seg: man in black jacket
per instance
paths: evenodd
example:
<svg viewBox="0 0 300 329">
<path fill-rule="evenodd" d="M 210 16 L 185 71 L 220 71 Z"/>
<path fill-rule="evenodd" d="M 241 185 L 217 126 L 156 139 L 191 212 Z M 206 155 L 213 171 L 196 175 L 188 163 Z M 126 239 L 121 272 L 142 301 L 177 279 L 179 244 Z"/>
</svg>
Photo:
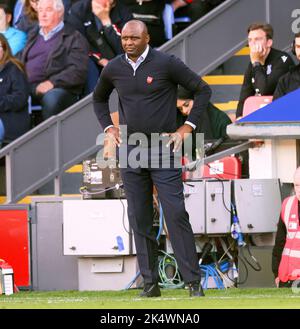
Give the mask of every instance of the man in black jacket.
<svg viewBox="0 0 300 329">
<path fill-rule="evenodd" d="M 250 50 L 250 62 L 246 71 L 242 88 L 240 93 L 240 97 L 236 113 L 236 118 L 243 116 L 243 108 L 245 100 L 250 96 L 259 95 L 273 95 L 279 79 L 282 76 L 287 73 L 291 66 L 295 66 L 291 57 L 286 53 L 276 49 L 272 48 L 273 42 L 273 27 L 269 24 L 254 23 L 249 26 L 248 31 L 248 42 Z"/>
<path fill-rule="evenodd" d="M 74 4 L 71 8 L 66 20 L 85 36 L 89 43 L 89 58 L 90 56 L 87 88 L 86 92 L 89 93 L 93 91 L 101 71 L 112 58 L 119 54 L 123 53 L 120 37 L 120 33 L 125 23 L 133 18 L 131 11 L 122 4 L 114 0 L 81 0 Z"/>
<path fill-rule="evenodd" d="M 158 244 L 153 226 L 153 203 L 152 196 L 154 183 L 161 202 L 172 245 L 179 268 L 184 280 L 189 286 L 191 296 L 204 296 L 200 282 L 200 273 L 193 234 L 187 213 L 184 205 L 183 186 L 181 176 L 181 169 L 171 165 L 167 167 L 152 165 L 152 161 L 155 157 L 154 152 L 159 155 L 159 160 L 163 160 L 162 150 L 164 145 L 159 147 L 149 145 L 149 141 L 160 134 L 166 137 L 169 148 L 169 159 L 173 160 L 182 143 L 185 134 L 190 133 L 195 129 L 202 112 L 206 109 L 211 93 L 209 86 L 178 59 L 150 48 L 148 44 L 149 37 L 146 25 L 140 21 L 134 20 L 127 23 L 122 30 L 122 45 L 126 54 L 116 57 L 104 68 L 94 92 L 94 109 L 102 127 L 106 133 L 110 135 L 113 142 L 120 147 L 120 163 L 123 156 L 122 152 L 128 150 L 129 154 L 125 156 L 129 164 L 120 167 L 128 204 L 128 218 L 133 229 L 137 254 L 140 270 L 145 282 L 144 290 L 140 295 L 144 297 L 153 297 L 160 296 L 160 290 L 158 284 Z M 194 106 L 184 124 L 177 129 L 176 124 L 176 109 L 177 89 L 178 83 L 194 93 Z M 119 109 L 120 125 L 127 125 L 127 137 L 122 133 L 123 144 L 118 128 L 113 125 L 109 110 L 109 96 L 115 87 L 119 96 Z M 139 148 L 149 158 L 145 166 L 140 165 L 136 167 L 130 164 L 131 153 L 135 153 L 136 146 L 131 144 L 130 140 L 137 132 L 140 136 L 139 143 Z"/>
<path fill-rule="evenodd" d="M 277 87 L 274 93 L 274 100 L 287 94 L 299 88 L 300 88 L 300 63 L 296 66 L 291 68 L 289 72 L 282 77 L 281 78 L 278 83 Z M 292 51 L 299 61 L 300 61 L 300 32 L 296 34 L 295 35 L 294 40 L 293 42 Z"/>
<path fill-rule="evenodd" d="M 32 34 L 23 50 L 21 58 L 26 67 L 26 70 L 31 87 L 31 94 L 34 100 L 42 105 L 42 114 L 44 120 L 60 112 L 77 101 L 83 90 L 87 74 L 88 62 L 88 45 L 83 36 L 70 25 L 64 24 L 63 20 L 64 14 L 64 8 L 61 0 L 40 0 L 38 6 L 38 15 L 40 30 Z"/>
</svg>

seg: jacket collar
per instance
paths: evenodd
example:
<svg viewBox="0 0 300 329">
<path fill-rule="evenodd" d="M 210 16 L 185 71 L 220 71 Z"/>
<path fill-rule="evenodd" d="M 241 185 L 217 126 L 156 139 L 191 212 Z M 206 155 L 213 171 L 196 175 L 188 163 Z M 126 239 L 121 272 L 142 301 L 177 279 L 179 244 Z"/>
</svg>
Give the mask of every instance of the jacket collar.
<svg viewBox="0 0 300 329">
<path fill-rule="evenodd" d="M 144 61 L 142 62 L 145 63 L 152 60 L 154 56 L 155 50 L 149 46 L 149 50 L 147 55 Z M 126 54 L 122 54 L 121 56 L 123 60 L 127 63 L 128 63 L 126 59 Z"/>
</svg>

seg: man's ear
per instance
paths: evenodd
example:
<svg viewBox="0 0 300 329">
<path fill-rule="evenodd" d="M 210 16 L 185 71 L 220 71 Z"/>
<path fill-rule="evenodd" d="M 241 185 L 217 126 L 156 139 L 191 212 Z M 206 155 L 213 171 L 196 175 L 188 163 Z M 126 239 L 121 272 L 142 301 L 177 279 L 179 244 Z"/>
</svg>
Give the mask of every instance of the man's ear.
<svg viewBox="0 0 300 329">
<path fill-rule="evenodd" d="M 271 48 L 273 44 L 273 40 L 272 39 L 268 39 L 267 42 L 267 47 L 270 48 Z"/>
<path fill-rule="evenodd" d="M 10 23 L 12 19 L 12 15 L 10 14 L 6 14 L 6 19 L 7 25 L 10 25 Z"/>
</svg>

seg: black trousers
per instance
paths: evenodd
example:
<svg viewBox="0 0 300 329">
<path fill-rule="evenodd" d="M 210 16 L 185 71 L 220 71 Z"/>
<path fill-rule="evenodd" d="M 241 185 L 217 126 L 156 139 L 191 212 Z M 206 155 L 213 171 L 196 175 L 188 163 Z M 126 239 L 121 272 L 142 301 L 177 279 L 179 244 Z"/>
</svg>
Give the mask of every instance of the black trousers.
<svg viewBox="0 0 300 329">
<path fill-rule="evenodd" d="M 156 234 L 153 229 L 153 184 L 155 185 L 162 207 L 171 242 L 181 275 L 186 283 L 198 280 L 200 280 L 200 273 L 196 251 L 195 242 L 188 214 L 185 209 L 183 191 L 183 186 L 181 176 L 181 169 L 154 169 L 140 168 L 136 169 L 128 168 L 121 168 L 121 172 L 128 204 L 128 216 L 130 224 L 133 230 L 140 270 L 146 284 L 157 282 L 159 278 L 158 271 L 158 243 L 156 240 Z"/>
</svg>

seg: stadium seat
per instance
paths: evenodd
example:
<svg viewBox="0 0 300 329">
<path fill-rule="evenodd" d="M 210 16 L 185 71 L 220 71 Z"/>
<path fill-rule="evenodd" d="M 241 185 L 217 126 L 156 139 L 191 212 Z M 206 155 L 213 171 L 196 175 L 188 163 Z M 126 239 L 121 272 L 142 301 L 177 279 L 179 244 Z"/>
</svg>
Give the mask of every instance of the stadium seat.
<svg viewBox="0 0 300 329">
<path fill-rule="evenodd" d="M 273 96 L 250 96 L 245 100 L 243 110 L 243 117 L 248 115 L 253 112 L 267 105 L 272 102 Z"/>
</svg>

